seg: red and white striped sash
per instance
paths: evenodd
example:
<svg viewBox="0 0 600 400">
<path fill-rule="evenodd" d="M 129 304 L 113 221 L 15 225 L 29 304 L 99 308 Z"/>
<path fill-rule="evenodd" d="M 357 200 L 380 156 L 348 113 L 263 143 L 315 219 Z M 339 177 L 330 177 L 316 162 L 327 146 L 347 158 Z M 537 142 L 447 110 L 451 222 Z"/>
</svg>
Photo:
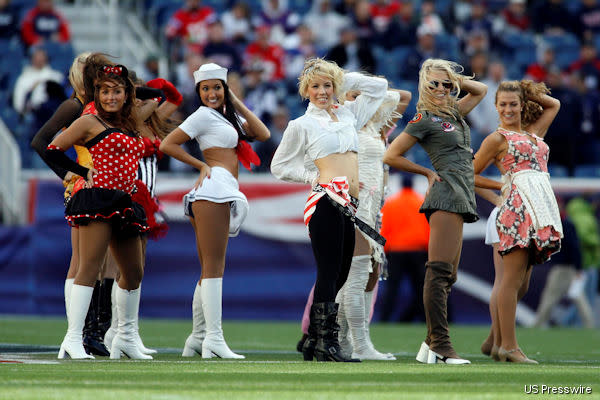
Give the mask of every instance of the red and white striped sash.
<svg viewBox="0 0 600 400">
<path fill-rule="evenodd" d="M 344 207 L 347 207 L 352 204 L 349 192 L 349 184 L 346 177 L 336 177 L 326 184 L 319 184 L 313 188 L 306 202 L 304 212 L 304 222 L 307 227 L 315 211 L 318 201 L 325 195 L 327 195 L 337 203 Z"/>
</svg>

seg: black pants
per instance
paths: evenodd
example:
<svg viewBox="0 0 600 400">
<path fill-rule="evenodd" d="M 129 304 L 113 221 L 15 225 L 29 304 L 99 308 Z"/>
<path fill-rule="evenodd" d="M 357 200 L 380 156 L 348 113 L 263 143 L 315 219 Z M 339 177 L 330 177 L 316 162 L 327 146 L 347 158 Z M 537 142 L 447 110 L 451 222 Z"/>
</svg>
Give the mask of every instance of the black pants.
<svg viewBox="0 0 600 400">
<path fill-rule="evenodd" d="M 382 321 L 390 321 L 396 310 L 396 302 L 403 277 L 406 276 L 409 278 L 413 292 L 412 300 L 403 314 L 398 320 L 405 322 L 411 322 L 415 320 L 424 321 L 425 317 L 423 303 L 423 290 L 425 271 L 424 265 L 427 260 L 427 251 L 415 251 L 413 252 L 391 252 L 387 253 L 388 265 L 388 278 L 385 284 L 385 291 L 380 309 Z"/>
<path fill-rule="evenodd" d="M 352 260 L 355 242 L 355 234 L 353 221 L 333 205 L 330 199 L 324 196 L 317 204 L 315 211 L 309 223 L 309 230 L 312 247 L 317 266 L 317 275 L 314 292 L 314 299 L 313 303 L 334 302 L 337 292 L 343 285 L 347 278 Z"/>
</svg>

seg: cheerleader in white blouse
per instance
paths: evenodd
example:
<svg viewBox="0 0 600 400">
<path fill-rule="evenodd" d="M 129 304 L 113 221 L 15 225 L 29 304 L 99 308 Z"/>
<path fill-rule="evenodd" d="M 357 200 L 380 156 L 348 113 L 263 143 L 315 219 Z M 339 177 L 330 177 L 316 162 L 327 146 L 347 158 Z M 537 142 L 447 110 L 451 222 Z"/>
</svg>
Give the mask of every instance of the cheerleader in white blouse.
<svg viewBox="0 0 600 400">
<path fill-rule="evenodd" d="M 345 74 L 335 63 L 319 59 L 311 59 L 306 62 L 299 80 L 299 92 L 302 97 L 310 100 L 306 113 L 299 118 L 290 122 L 271 163 L 271 171 L 278 178 L 286 181 L 308 183 L 314 185 L 304 210 L 304 221 L 308 228 L 317 267 L 317 274 L 307 339 L 303 345 L 304 360 L 312 360 L 315 355 L 318 361 L 359 361 L 345 357 L 340 351 L 337 335 L 339 328 L 337 321 L 338 305 L 335 300 L 338 291 L 346 281 L 352 260 L 355 236 L 354 229 L 355 223 L 383 244 L 384 239 L 365 223 L 355 218 L 359 192 L 358 159 L 358 140 L 357 131 L 365 125 L 383 102 L 388 85 L 385 79 L 354 73 Z M 357 88 L 361 93 L 356 100 L 346 105 L 339 105 L 334 102 L 341 91 L 344 79 L 355 79 Z"/>
<path fill-rule="evenodd" d="M 238 159 L 249 169 L 249 162 L 259 163 L 247 142 L 250 138 L 265 142 L 270 136 L 268 129 L 227 87 L 227 69 L 210 62 L 201 66 L 194 74 L 196 89 L 202 105 L 162 141 L 159 150 L 198 169 L 200 174 L 193 187 L 184 197 L 184 212 L 188 216 L 196 234 L 197 249 L 202 269 L 201 278 L 196 286 L 192 303 L 193 329 L 184 346 L 183 357 L 201 354 L 203 358 L 246 358 L 231 351 L 224 339 L 221 323 L 222 311 L 222 281 L 225 265 L 225 258 L 228 236 L 236 236 L 248 210 L 248 203 L 244 194 L 239 191 L 238 177 Z M 181 144 L 193 139 L 197 141 L 207 163 L 202 162 L 185 151 Z"/>
<path fill-rule="evenodd" d="M 367 289 L 370 273 L 377 275 L 377 266 L 383 263 L 385 257 L 382 245 L 359 230 L 356 237 L 354 254 L 347 281 L 337 295 L 336 301 L 340 304 L 338 319 L 341 326 L 340 335 L 340 345 L 346 354 L 351 353 L 353 358 L 364 360 L 395 360 L 394 355 L 380 353 L 374 347 L 369 336 L 369 319 L 373 294 L 373 286 Z M 358 159 L 360 187 L 359 198 L 359 205 L 356 216 L 376 230 L 376 220 L 381 208 L 384 195 L 385 175 L 382 159 L 385 151 L 386 133 L 395 126 L 395 122 L 401 117 L 411 98 L 411 92 L 399 90 L 388 90 L 383 102 L 377 111 L 365 126 L 358 131 L 359 145 Z M 359 81 L 355 79 L 345 79 L 343 88 L 345 103 L 348 107 L 361 93 L 357 85 Z"/>
</svg>

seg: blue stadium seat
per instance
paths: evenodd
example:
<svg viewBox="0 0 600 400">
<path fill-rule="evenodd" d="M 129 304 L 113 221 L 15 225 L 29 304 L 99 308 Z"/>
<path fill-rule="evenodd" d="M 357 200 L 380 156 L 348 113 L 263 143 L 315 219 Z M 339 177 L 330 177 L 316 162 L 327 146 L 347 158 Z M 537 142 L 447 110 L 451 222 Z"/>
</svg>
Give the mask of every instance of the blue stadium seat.
<svg viewBox="0 0 600 400">
<path fill-rule="evenodd" d="M 575 167 L 574 174 L 575 177 L 598 178 L 600 178 L 600 164 L 591 164 L 586 165 L 580 165 Z"/>
<path fill-rule="evenodd" d="M 488 12 L 492 13 L 496 13 L 504 9 L 507 5 L 508 1 L 506 0 L 489 0 L 485 3 L 487 4 Z"/>
<path fill-rule="evenodd" d="M 48 55 L 51 66 L 55 69 L 61 72 L 66 75 L 72 63 L 75 56 L 73 48 L 70 43 L 61 43 L 46 41 L 42 46 L 46 51 Z"/>
<path fill-rule="evenodd" d="M 303 16 L 304 15 L 309 12 L 312 6 L 312 1 L 310 0 L 290 0 L 289 3 L 289 9 Z"/>
<path fill-rule="evenodd" d="M 556 178 L 564 178 L 569 176 L 568 169 L 565 167 L 561 165 L 555 164 L 548 164 L 548 170 L 551 177 Z"/>
<path fill-rule="evenodd" d="M 452 0 L 435 0 L 435 9 L 442 19 L 446 19 L 446 18 L 450 17 L 451 11 L 454 1 Z"/>
<path fill-rule="evenodd" d="M 444 33 L 438 34 L 435 38 L 436 48 L 446 53 L 445 57 L 452 61 L 460 62 L 459 55 L 459 41 L 457 37 L 453 35 Z"/>
<path fill-rule="evenodd" d="M 11 132 L 16 136 L 19 134 L 17 133 L 20 123 L 20 117 L 18 113 L 10 106 L 4 106 L 4 104 L 0 110 L 0 117 Z"/>
<path fill-rule="evenodd" d="M 407 46 L 400 46 L 390 51 L 383 50 L 383 53 L 378 58 L 376 54 L 377 64 L 377 69 L 382 71 L 381 75 L 385 76 L 390 82 L 397 82 L 399 79 L 400 71 L 411 49 Z"/>
<path fill-rule="evenodd" d="M 580 0 L 570 0 L 568 1 L 564 1 L 563 4 L 566 9 L 572 14 L 578 13 L 577 12 L 581 9 L 582 5 L 582 4 Z"/>
<path fill-rule="evenodd" d="M 567 33 L 559 35 L 543 35 L 543 41 L 552 47 L 555 51 L 555 58 L 557 65 L 561 68 L 565 68 L 579 58 L 580 49 L 580 45 L 579 41 L 575 35 L 571 33 Z"/>
<path fill-rule="evenodd" d="M 152 22 L 155 24 L 158 32 L 162 32 L 164 27 L 170 18 L 183 4 L 182 2 L 178 1 L 173 1 L 169 0 L 168 2 L 161 1 L 157 1 L 150 11 L 149 15 L 153 20 Z"/>
<path fill-rule="evenodd" d="M 221 14 L 229 9 L 230 9 L 231 5 L 229 1 L 221 0 L 203 0 L 202 3 L 204 6 L 208 6 L 213 8 L 214 9 L 216 13 Z"/>
</svg>

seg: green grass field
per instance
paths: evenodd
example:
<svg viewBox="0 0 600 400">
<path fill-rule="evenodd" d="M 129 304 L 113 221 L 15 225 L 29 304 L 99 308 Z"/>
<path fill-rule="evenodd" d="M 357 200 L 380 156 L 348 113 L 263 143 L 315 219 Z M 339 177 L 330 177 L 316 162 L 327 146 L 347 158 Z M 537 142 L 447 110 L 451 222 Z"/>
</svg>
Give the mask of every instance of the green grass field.
<svg viewBox="0 0 600 400">
<path fill-rule="evenodd" d="M 231 348 L 246 355 L 242 361 L 189 359 L 180 357 L 181 348 L 191 328 L 191 322 L 178 320 L 142 320 L 140 325 L 145 344 L 160 351 L 153 361 L 111 360 L 99 357 L 94 361 L 56 361 L 56 354 L 66 328 L 64 319 L 0 317 L 0 360 L 20 360 L 24 363 L 0 363 L 0 399 L 261 399 L 482 399 L 518 399 L 531 396 L 543 399 L 600 399 L 600 332 L 596 330 L 558 329 L 519 329 L 518 335 L 521 346 L 530 357 L 538 360 L 540 365 L 523 365 L 495 362 L 479 353 L 479 347 L 489 328 L 478 326 L 452 326 L 451 331 L 457 351 L 474 363 L 466 366 L 424 365 L 415 362 L 414 356 L 424 335 L 424 325 L 375 324 L 372 328 L 372 338 L 379 350 L 398 354 L 395 362 L 368 362 L 347 364 L 304 362 L 294 348 L 299 336 L 299 324 L 274 322 L 228 322 L 224 324 L 225 335 Z M 583 395 L 525 394 L 525 385 L 564 387 L 591 387 L 592 393 Z"/>
</svg>

